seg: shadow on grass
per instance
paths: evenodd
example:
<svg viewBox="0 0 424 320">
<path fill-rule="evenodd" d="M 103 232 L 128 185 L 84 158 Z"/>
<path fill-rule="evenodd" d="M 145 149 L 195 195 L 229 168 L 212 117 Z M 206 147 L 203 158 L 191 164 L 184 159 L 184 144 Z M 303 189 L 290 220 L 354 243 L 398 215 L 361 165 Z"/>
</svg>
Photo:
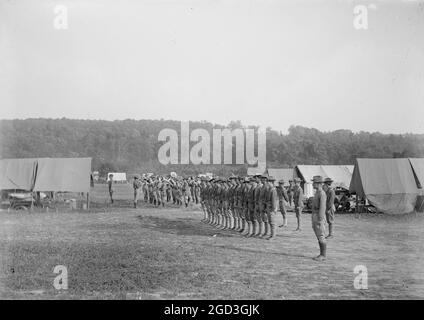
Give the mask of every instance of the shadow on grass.
<svg viewBox="0 0 424 320">
<path fill-rule="evenodd" d="M 218 245 L 208 244 L 205 246 L 207 246 L 229 250 L 241 251 L 249 253 L 257 254 L 272 255 L 279 256 L 283 256 L 299 258 L 305 258 L 309 260 L 313 257 L 309 255 L 297 254 L 292 254 L 285 252 L 283 247 L 280 252 L 265 250 L 267 251 L 261 250 L 257 250 L 252 248 L 248 248 L 238 247 L 230 245 Z M 260 241 L 262 240 L 257 240 Z"/>
<path fill-rule="evenodd" d="M 157 230 L 162 232 L 180 235 L 201 236 L 212 237 L 210 236 L 218 235 L 221 237 L 241 237 L 237 234 L 232 234 L 227 231 L 223 231 L 216 229 L 211 226 L 201 223 L 197 220 L 193 219 L 176 219 L 176 220 L 150 216 L 136 216 L 144 225 L 143 226 L 150 229 Z"/>
</svg>

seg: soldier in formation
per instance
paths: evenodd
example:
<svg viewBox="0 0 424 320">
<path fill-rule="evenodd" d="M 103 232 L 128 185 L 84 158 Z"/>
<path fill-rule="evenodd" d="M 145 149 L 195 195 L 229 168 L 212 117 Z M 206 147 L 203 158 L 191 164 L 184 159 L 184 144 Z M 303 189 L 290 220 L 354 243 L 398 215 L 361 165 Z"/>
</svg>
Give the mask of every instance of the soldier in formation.
<svg viewBox="0 0 424 320">
<path fill-rule="evenodd" d="M 246 177 L 232 176 L 228 178 L 218 177 L 214 178 L 155 176 L 145 177 L 135 176 L 133 181 L 134 195 L 134 205 L 135 209 L 140 194 L 145 202 L 157 207 L 169 204 L 186 207 L 191 203 L 200 205 L 203 212 L 203 221 L 221 230 L 228 230 L 237 232 L 246 237 L 270 240 L 275 238 L 277 214 L 278 210 L 282 216 L 283 222 L 279 227 L 287 227 L 287 207 L 292 201 L 297 221 L 296 231 L 301 231 L 301 216 L 304 205 L 303 191 L 300 185 L 301 179 L 295 178 L 286 189 L 284 180 L 280 180 L 276 187 L 274 177 L 263 175 L 257 175 Z M 332 181 L 329 177 L 324 181 L 321 176 L 314 176 L 313 185 L 316 191 L 312 203 L 312 228 L 317 238 L 321 253 L 314 259 L 319 261 L 326 260 L 326 239 L 333 238 L 334 206 L 335 193 L 331 185 Z M 329 234 L 325 238 L 325 227 L 328 222 L 329 228 Z"/>
</svg>

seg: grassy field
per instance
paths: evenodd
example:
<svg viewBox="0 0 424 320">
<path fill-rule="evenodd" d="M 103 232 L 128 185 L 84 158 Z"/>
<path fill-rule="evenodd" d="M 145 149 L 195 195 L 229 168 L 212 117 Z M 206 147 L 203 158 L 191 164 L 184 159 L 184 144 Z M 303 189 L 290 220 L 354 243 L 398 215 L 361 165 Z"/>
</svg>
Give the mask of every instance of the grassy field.
<svg viewBox="0 0 424 320">
<path fill-rule="evenodd" d="M 64 210 L 57 212 L 0 212 L 0 298 L 7 299 L 261 299 L 389 299 L 424 298 L 424 216 L 415 214 L 403 216 L 366 215 L 357 218 L 353 215 L 336 215 L 336 237 L 328 242 L 328 259 L 323 264 L 310 259 L 318 253 L 318 247 L 312 231 L 309 214 L 303 214 L 303 232 L 295 232 L 295 219 L 293 213 L 289 213 L 289 227 L 278 230 L 278 235 L 274 241 L 246 238 L 230 231 L 219 231 L 201 222 L 202 216 L 200 209 L 194 206 L 187 209 L 173 207 L 157 208 L 144 204 L 138 209 L 131 209 L 131 186 L 119 186 L 115 194 L 118 200 L 114 206 L 105 205 L 106 186 L 97 186 L 91 196 L 94 202 L 89 212 Z M 56 265 L 65 265 L 68 271 L 68 290 L 56 290 L 52 284 L 57 275 L 52 272 Z M 368 290 L 354 289 L 354 268 L 358 265 L 365 265 L 368 270 Z"/>
</svg>

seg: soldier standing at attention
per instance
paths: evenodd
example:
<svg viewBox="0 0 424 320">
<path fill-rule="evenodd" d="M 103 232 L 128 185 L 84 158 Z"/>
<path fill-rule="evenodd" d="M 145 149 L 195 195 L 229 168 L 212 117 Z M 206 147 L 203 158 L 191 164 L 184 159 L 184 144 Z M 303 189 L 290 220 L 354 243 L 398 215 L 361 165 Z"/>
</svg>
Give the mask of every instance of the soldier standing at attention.
<svg viewBox="0 0 424 320">
<path fill-rule="evenodd" d="M 301 223 L 301 215 L 303 208 L 303 191 L 301 187 L 300 186 L 300 178 L 296 178 L 294 179 L 293 198 L 295 208 L 295 212 L 297 220 L 297 229 L 294 231 L 301 231 L 300 225 Z"/>
<path fill-rule="evenodd" d="M 112 205 L 113 203 L 113 191 L 114 193 L 113 186 L 113 174 L 109 174 L 108 187 L 109 194 L 111 202 Z"/>
<path fill-rule="evenodd" d="M 331 185 L 333 181 L 331 178 L 326 178 L 324 181 L 323 190 L 325 191 L 327 199 L 326 204 L 326 218 L 328 225 L 329 229 L 329 233 L 326 239 L 332 239 L 333 237 L 333 228 L 335 211 L 335 207 L 334 203 L 335 199 L 335 192 Z"/>
<path fill-rule="evenodd" d="M 137 204 L 139 192 L 139 190 L 141 187 L 141 181 L 140 181 L 138 176 L 134 176 L 133 182 L 134 196 L 134 208 L 137 208 Z"/>
<path fill-rule="evenodd" d="M 244 210 L 245 223 L 244 230 L 246 233 L 241 234 L 244 236 L 248 236 L 251 234 L 251 230 L 253 229 L 252 223 L 250 220 L 250 213 L 249 208 L 251 200 L 250 198 L 251 194 L 252 185 L 250 182 L 250 178 L 246 178 L 245 183 L 246 185 L 244 191 L 244 196 L 243 200 Z"/>
<path fill-rule="evenodd" d="M 326 241 L 324 237 L 325 233 L 326 213 L 326 203 L 327 197 L 325 192 L 322 187 L 323 183 L 323 178 L 320 176 L 314 176 L 312 182 L 313 180 L 313 186 L 316 191 L 313 199 L 312 206 L 312 227 L 318 241 L 320 249 L 320 254 L 313 259 L 317 261 L 322 261 L 326 259 Z"/>
<path fill-rule="evenodd" d="M 275 237 L 276 211 L 277 213 L 278 203 L 279 201 L 277 191 L 274 185 L 275 178 L 273 177 L 268 177 L 268 180 L 266 196 L 266 210 L 267 218 L 270 228 L 270 236 L 264 239 L 269 240 Z"/>
<path fill-rule="evenodd" d="M 292 205 L 293 201 L 294 191 L 293 180 L 289 180 L 289 186 L 287 191 L 289 200 L 288 201 L 290 208 Z"/>
<path fill-rule="evenodd" d="M 262 188 L 264 188 L 263 184 L 262 184 L 260 179 L 261 175 L 256 175 L 255 178 L 257 183 L 257 187 L 256 187 L 254 192 L 255 202 L 255 217 L 258 223 L 258 227 L 257 232 L 255 235 L 257 237 L 261 237 L 265 227 L 264 226 L 263 211 L 263 207 L 262 203 L 260 199 L 260 193 Z"/>
<path fill-rule="evenodd" d="M 279 200 L 279 208 L 283 218 L 283 224 L 278 227 L 285 227 L 287 226 L 286 211 L 284 201 L 288 202 L 289 200 L 287 192 L 284 187 L 284 181 L 283 179 L 279 181 L 279 185 L 276 187 Z"/>
<path fill-rule="evenodd" d="M 260 237 L 264 237 L 268 236 L 268 235 L 270 228 L 268 217 L 266 210 L 267 206 L 267 188 L 268 190 L 267 176 L 263 175 L 260 175 L 259 179 L 260 178 L 262 186 L 261 186 L 257 200 L 258 209 L 260 213 L 262 219 L 263 225 L 263 235 L 262 233 Z"/>
</svg>

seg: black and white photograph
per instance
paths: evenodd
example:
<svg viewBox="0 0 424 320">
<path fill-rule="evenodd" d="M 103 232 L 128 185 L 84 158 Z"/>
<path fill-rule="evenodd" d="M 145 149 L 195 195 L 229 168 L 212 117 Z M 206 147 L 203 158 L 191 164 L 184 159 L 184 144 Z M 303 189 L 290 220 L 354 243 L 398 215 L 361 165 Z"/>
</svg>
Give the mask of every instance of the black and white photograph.
<svg viewBox="0 0 424 320">
<path fill-rule="evenodd" d="M 141 300 L 140 305 L 151 302 L 159 319 L 181 319 L 209 317 L 270 318 L 270 311 L 261 301 L 270 300 L 283 308 L 287 300 L 424 300 L 424 0 L 0 0 L 0 300 Z"/>
</svg>

